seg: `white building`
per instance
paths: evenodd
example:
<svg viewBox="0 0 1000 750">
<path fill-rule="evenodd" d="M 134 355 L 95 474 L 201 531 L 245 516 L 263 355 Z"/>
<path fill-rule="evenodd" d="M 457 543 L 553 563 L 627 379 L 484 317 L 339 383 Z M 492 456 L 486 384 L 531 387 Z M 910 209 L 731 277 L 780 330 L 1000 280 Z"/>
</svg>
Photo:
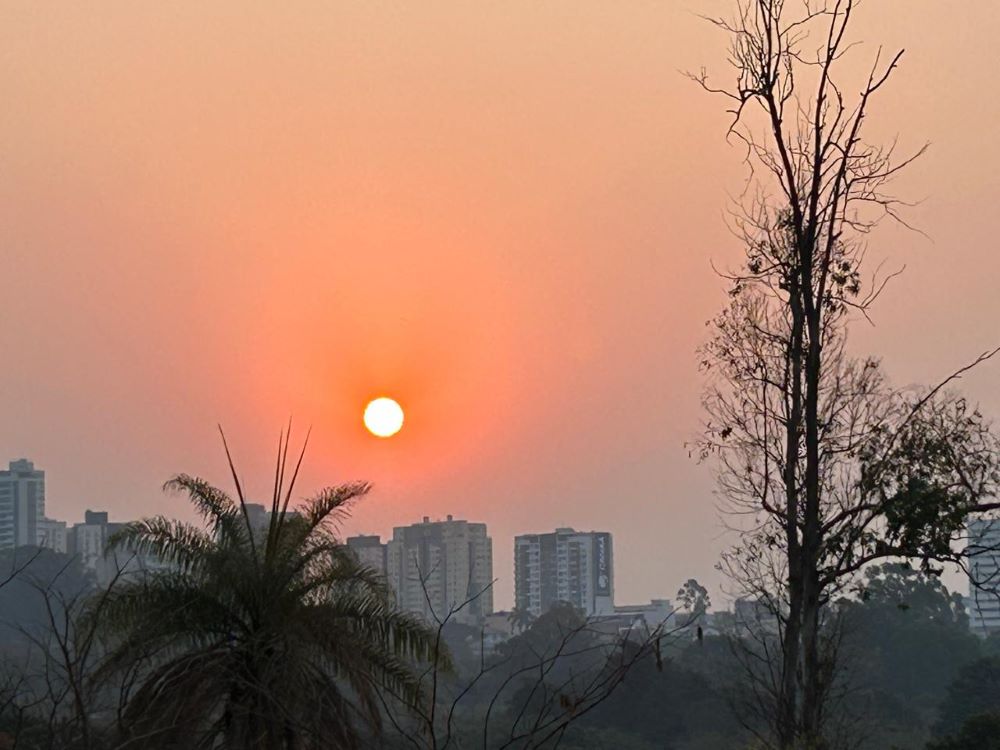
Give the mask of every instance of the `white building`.
<svg viewBox="0 0 1000 750">
<path fill-rule="evenodd" d="M 39 547 L 46 548 L 58 553 L 68 553 L 68 543 L 67 522 L 46 518 L 42 518 L 36 522 L 36 542 Z"/>
<path fill-rule="evenodd" d="M 652 631 L 659 626 L 664 632 L 674 629 L 676 621 L 676 609 L 672 606 L 671 599 L 652 599 L 649 603 L 634 605 L 614 605 L 614 611 L 615 615 L 637 619 L 641 618 Z"/>
<path fill-rule="evenodd" d="M 137 573 L 166 569 L 170 567 L 152 555 L 140 555 L 128 550 L 107 551 L 107 545 L 111 537 L 126 524 L 108 521 L 108 512 L 98 512 L 86 510 L 83 523 L 74 524 L 67 534 L 67 552 L 80 558 L 82 567 L 93 574 L 98 585 L 106 586 L 118 577 L 133 575 Z"/>
<path fill-rule="evenodd" d="M 401 609 L 422 615 L 429 623 L 437 622 L 467 601 L 472 600 L 452 617 L 454 621 L 466 624 L 478 624 L 484 616 L 493 611 L 492 570 L 492 543 L 485 524 L 456 520 L 449 515 L 446 521 L 431 522 L 426 516 L 420 524 L 394 528 L 392 540 L 388 542 L 386 552 L 387 577 Z"/>
<path fill-rule="evenodd" d="M 969 596 L 966 602 L 972 631 L 982 637 L 1000 630 L 1000 519 L 977 518 L 968 520 L 968 537 L 966 549 L 969 571 Z"/>
<path fill-rule="evenodd" d="M 83 568 L 98 574 L 102 564 L 107 543 L 109 538 L 120 525 L 108 523 L 108 513 L 86 510 L 84 523 L 74 524 L 69 531 L 68 552 L 78 557 Z"/>
<path fill-rule="evenodd" d="M 515 538 L 515 606 L 538 617 L 559 602 L 571 603 L 586 616 L 614 614 L 613 559 L 612 535 L 606 532 L 578 532 L 570 528 L 561 528 L 552 533 L 520 535 Z"/>
<path fill-rule="evenodd" d="M 8 470 L 0 470 L 0 551 L 26 545 L 34 546 L 39 543 L 38 525 L 45 517 L 45 471 L 36 470 L 32 462 L 25 459 L 10 461 Z"/>
</svg>

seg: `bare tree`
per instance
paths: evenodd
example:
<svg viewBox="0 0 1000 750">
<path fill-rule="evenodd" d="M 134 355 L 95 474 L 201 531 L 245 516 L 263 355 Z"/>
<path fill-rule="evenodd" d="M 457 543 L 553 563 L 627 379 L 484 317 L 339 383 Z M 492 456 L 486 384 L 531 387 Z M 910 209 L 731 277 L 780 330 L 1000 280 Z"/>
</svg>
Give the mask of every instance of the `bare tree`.
<svg viewBox="0 0 1000 750">
<path fill-rule="evenodd" d="M 835 639 L 827 639 L 826 604 L 865 564 L 888 556 L 917 557 L 925 563 L 961 558 L 954 548 L 968 514 L 997 508 L 989 499 L 1000 481 L 997 440 L 984 416 L 946 389 L 968 366 L 926 390 L 892 389 L 875 359 L 855 360 L 846 355 L 846 334 L 851 318 L 864 317 L 893 274 L 863 279 L 867 235 L 886 216 L 900 222 L 904 203 L 887 191 L 890 180 L 924 150 L 899 157 L 895 143 L 876 145 L 865 140 L 864 126 L 871 105 L 898 65 L 902 51 L 887 57 L 879 49 L 853 97 L 840 62 L 855 45 L 848 34 L 858 0 L 739 0 L 733 19 L 708 19 L 728 35 L 736 83 L 730 88 L 712 86 L 705 71 L 691 76 L 703 87 L 728 99 L 733 120 L 729 132 L 746 146 L 751 185 L 733 217 L 735 231 L 747 250 L 744 267 L 729 275 L 732 303 L 714 322 L 714 336 L 704 349 L 703 365 L 711 374 L 704 402 L 709 417 L 700 455 L 719 459 L 721 492 L 729 511 L 741 517 L 742 540 L 722 564 L 747 593 L 770 604 L 779 627 L 770 694 L 768 742 L 780 748 L 829 746 L 824 707 L 834 684 Z M 977 357 L 969 368 L 995 355 L 995 350 Z"/>
<path fill-rule="evenodd" d="M 63 580 L 78 560 L 70 557 L 54 575 L 44 576 L 31 575 L 30 569 L 23 569 L 17 578 L 28 596 L 40 603 L 41 622 L 20 623 L 16 629 L 24 646 L 19 663 L 7 663 L 0 692 L 0 715 L 14 715 L 15 727 L 12 737 L 16 747 L 96 750 L 124 748 L 124 711 L 140 675 L 148 666 L 148 659 L 139 655 L 127 669 L 115 673 L 103 672 L 97 667 L 106 647 L 99 632 L 105 602 L 129 566 L 130 560 L 118 563 L 116 571 L 105 588 L 82 587 L 75 583 L 64 585 Z"/>
<path fill-rule="evenodd" d="M 609 698 L 637 664 L 652 658 L 662 670 L 664 652 L 676 634 L 670 618 L 658 624 L 635 623 L 635 627 L 609 631 L 598 618 L 584 618 L 568 607 L 569 616 L 564 620 L 554 617 L 534 619 L 533 626 L 550 626 L 550 632 L 535 642 L 528 627 L 504 646 L 490 653 L 484 628 L 479 629 L 476 667 L 469 672 L 459 673 L 446 651 L 444 633 L 455 617 L 472 605 L 484 593 L 478 590 L 443 613 L 432 612 L 437 636 L 435 654 L 421 674 L 423 700 L 410 703 L 389 692 L 382 703 L 400 743 L 415 750 L 481 747 L 485 750 L 556 748 L 569 727 Z M 421 575 L 421 584 L 426 587 L 426 576 Z"/>
<path fill-rule="evenodd" d="M 26 548 L 19 548 L 14 550 L 9 570 L 2 574 L 0 578 L 0 588 L 2 588 L 17 578 L 22 572 L 26 571 L 41 554 L 44 550 L 39 547 L 30 547 Z M 18 559 L 18 554 L 23 549 L 28 549 L 27 558 Z"/>
</svg>

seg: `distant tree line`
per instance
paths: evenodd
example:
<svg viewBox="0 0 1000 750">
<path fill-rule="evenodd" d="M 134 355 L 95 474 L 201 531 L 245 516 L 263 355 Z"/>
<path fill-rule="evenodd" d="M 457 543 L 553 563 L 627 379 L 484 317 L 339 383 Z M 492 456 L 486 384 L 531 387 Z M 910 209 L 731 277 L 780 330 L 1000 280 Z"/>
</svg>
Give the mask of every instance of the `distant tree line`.
<svg viewBox="0 0 1000 750">
<path fill-rule="evenodd" d="M 111 592 L 97 589 L 75 559 L 46 550 L 19 550 L 0 555 L 0 570 L 17 572 L 0 590 L 0 748 L 104 749 L 138 747 L 306 748 L 310 747 L 457 748 L 596 748 L 694 750 L 755 747 L 755 732 L 739 709 L 755 689 L 743 666 L 744 650 L 757 637 L 733 624 L 697 637 L 698 596 L 668 630 L 610 633 L 569 605 L 557 605 L 488 654 L 481 649 L 482 631 L 446 618 L 439 624 L 411 623 L 372 596 L 382 583 L 362 572 L 343 546 L 325 575 L 344 581 L 346 600 L 335 605 L 351 615 L 322 609 L 337 618 L 366 617 L 367 638 L 381 638 L 402 617 L 408 629 L 389 643 L 401 645 L 414 629 L 424 650 L 417 655 L 388 657 L 389 646 L 375 656 L 393 676 L 335 653 L 322 657 L 312 650 L 310 629 L 276 613 L 254 617 L 280 617 L 282 637 L 242 634 L 236 614 L 212 602 L 221 585 L 248 602 L 282 601 L 273 588 L 267 600 L 235 585 L 228 570 L 215 584 L 201 581 L 197 592 L 182 588 L 183 573 L 157 574 L 150 580 L 112 584 Z M 946 590 L 938 578 L 906 564 L 892 563 L 869 568 L 860 586 L 829 605 L 840 626 L 840 658 L 851 683 L 830 709 L 830 723 L 849 727 L 853 745 L 861 750 L 966 750 L 991 747 L 1000 725 L 1000 636 L 982 639 L 971 634 L 961 597 Z M 269 662 L 294 658 L 303 653 L 314 671 L 323 657 L 329 673 L 298 677 Z M 199 554 L 221 554 L 231 542 L 189 536 L 188 551 L 204 544 Z M 332 713 L 298 719 L 320 700 L 337 701 L 351 723 Z M 347 670 L 355 663 L 370 692 L 371 712 L 363 713 L 364 694 L 352 687 Z M 276 679 L 293 681 L 271 704 Z M 183 487 L 207 495 L 207 486 L 184 479 Z M 371 648 L 343 638 L 367 660 Z M 692 579 L 683 589 L 696 594 L 704 589 Z M 310 606 L 297 597 L 281 607 Z M 172 537 L 182 538 L 181 526 L 170 526 Z"/>
</svg>

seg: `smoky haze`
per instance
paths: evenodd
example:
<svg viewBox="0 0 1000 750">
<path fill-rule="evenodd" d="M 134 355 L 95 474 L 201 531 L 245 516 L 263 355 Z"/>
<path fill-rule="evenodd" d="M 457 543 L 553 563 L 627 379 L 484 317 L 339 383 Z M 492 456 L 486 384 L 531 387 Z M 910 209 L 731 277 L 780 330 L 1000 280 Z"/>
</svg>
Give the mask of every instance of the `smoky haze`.
<svg viewBox="0 0 1000 750">
<path fill-rule="evenodd" d="M 278 431 L 291 413 L 299 436 L 313 426 L 302 491 L 349 479 L 371 479 L 376 489 L 358 508 L 347 530 L 389 534 L 392 527 L 447 514 L 487 523 L 493 540 L 498 607 L 511 603 L 513 534 L 569 526 L 614 534 L 616 600 L 670 596 L 690 576 L 719 585 L 712 568 L 727 540 L 716 515 L 711 472 L 691 459 L 685 446 L 701 423 L 696 349 L 725 297 L 724 283 L 711 269 L 737 260 L 740 244 L 726 231 L 724 210 L 746 177 L 737 143 L 727 143 L 724 108 L 677 72 L 704 66 L 727 81 L 725 40 L 692 12 L 724 12 L 730 3 L 637 2 L 306 4 L 291 5 L 103 3 L 51 9 L 37 3 L 0 8 L 0 90 L 0 257 L 3 261 L 0 458 L 28 457 L 47 472 L 48 515 L 74 522 L 90 507 L 122 520 L 153 513 L 186 516 L 185 504 L 160 493 L 161 482 L 179 470 L 227 480 L 215 423 L 224 424 L 252 493 L 265 493 Z M 856 327 L 852 348 L 881 354 L 896 383 L 933 381 L 997 342 L 1000 304 L 994 204 L 1000 188 L 999 100 L 994 95 L 1000 8 L 979 3 L 974 14 L 928 0 L 864 6 L 855 33 L 907 51 L 898 74 L 871 113 L 874 132 L 901 135 L 901 148 L 933 147 L 897 184 L 896 193 L 921 202 L 906 215 L 926 236 L 886 224 L 871 237 L 872 260 L 907 270 L 875 308 L 875 327 Z M 376 441 L 360 425 L 364 402 L 385 393 L 401 401 L 408 419 L 397 438 Z M 993 364 L 966 377 L 961 387 L 989 413 L 1000 413 L 1000 374 Z"/>
</svg>

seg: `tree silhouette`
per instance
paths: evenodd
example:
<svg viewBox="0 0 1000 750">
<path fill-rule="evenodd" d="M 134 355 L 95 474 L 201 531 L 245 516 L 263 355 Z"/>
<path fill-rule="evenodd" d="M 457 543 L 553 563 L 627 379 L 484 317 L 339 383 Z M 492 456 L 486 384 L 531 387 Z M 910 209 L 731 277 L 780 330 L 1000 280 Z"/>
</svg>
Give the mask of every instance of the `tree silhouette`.
<svg viewBox="0 0 1000 750">
<path fill-rule="evenodd" d="M 362 747 L 366 734 L 380 730 L 379 688 L 383 686 L 417 701 L 418 687 L 408 658 L 425 659 L 432 655 L 432 634 L 422 622 L 393 608 L 382 576 L 362 566 L 335 534 L 335 524 L 370 487 L 362 482 L 331 486 L 292 511 L 289 506 L 302 455 L 292 470 L 288 464 L 288 433 L 283 433 L 279 446 L 270 513 L 265 526 L 252 524 L 240 480 L 225 447 L 237 494 L 236 500 L 202 479 L 182 474 L 165 483 L 166 490 L 185 494 L 208 526 L 204 529 L 159 517 L 133 522 L 113 538 L 110 545 L 156 556 L 169 567 L 118 587 L 104 601 L 103 622 L 115 641 L 103 670 L 126 668 L 139 652 L 159 655 L 128 704 L 126 715 L 133 740 L 143 747 L 219 747 L 261 750 Z"/>
<path fill-rule="evenodd" d="M 898 65 L 902 51 L 885 58 L 879 50 L 861 81 L 845 80 L 843 59 L 857 44 L 848 34 L 859 3 L 855 0 L 790 3 L 780 0 L 737 0 L 735 16 L 711 21 L 728 35 L 736 84 L 725 89 L 712 86 L 705 71 L 691 76 L 708 91 L 725 97 L 732 119 L 728 133 L 744 145 L 752 177 L 733 215 L 733 229 L 746 250 L 742 267 L 724 275 L 730 285 L 730 304 L 715 320 L 702 363 L 710 378 L 704 401 L 708 418 L 700 455 L 718 460 L 721 495 L 744 534 L 722 565 L 746 594 L 771 606 L 779 628 L 776 648 L 764 643 L 769 665 L 753 672 L 760 677 L 758 703 L 770 726 L 762 741 L 782 747 L 825 748 L 825 703 L 837 679 L 837 633 L 827 620 L 828 604 L 869 563 L 889 557 L 918 558 L 929 571 L 933 561 L 952 558 L 968 514 L 996 508 L 998 442 L 983 414 L 946 388 L 966 370 L 998 353 L 988 351 L 932 388 L 920 390 L 891 388 L 876 358 L 857 359 L 847 356 L 847 332 L 851 318 L 865 317 L 892 275 L 864 277 L 868 236 L 883 218 L 898 220 L 905 204 L 888 191 L 891 180 L 924 151 L 901 156 L 894 145 L 868 142 L 865 126 L 872 105 Z"/>
</svg>

